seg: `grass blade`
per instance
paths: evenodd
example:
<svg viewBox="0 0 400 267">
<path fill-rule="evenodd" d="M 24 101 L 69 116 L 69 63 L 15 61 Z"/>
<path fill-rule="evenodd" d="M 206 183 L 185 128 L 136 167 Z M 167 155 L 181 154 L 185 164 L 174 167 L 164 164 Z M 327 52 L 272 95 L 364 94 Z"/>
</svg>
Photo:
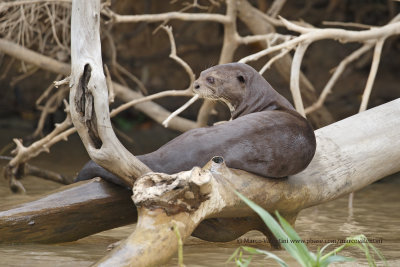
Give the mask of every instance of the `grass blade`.
<svg viewBox="0 0 400 267">
<path fill-rule="evenodd" d="M 284 267 L 288 267 L 287 263 L 280 258 L 276 255 L 268 251 L 263 250 L 254 248 L 253 247 L 249 247 L 244 246 L 242 249 L 250 253 L 254 254 L 258 254 L 265 255 L 267 260 L 267 258 L 269 258 L 275 260 L 280 266 Z"/>
<path fill-rule="evenodd" d="M 320 264 L 321 267 L 323 267 L 327 266 L 332 263 L 337 262 L 345 262 L 354 261 L 355 259 L 347 257 L 336 255 L 334 255 L 329 257 L 322 262 Z"/>
<path fill-rule="evenodd" d="M 292 241 L 294 241 L 294 245 L 296 246 L 298 251 L 300 252 L 299 254 L 302 258 L 304 262 L 308 262 L 311 266 L 315 266 L 316 260 L 313 254 L 308 250 L 307 246 L 303 243 L 301 238 L 300 237 L 290 224 L 280 215 L 278 211 L 275 212 L 275 213 L 283 229 L 287 234 Z"/>
<path fill-rule="evenodd" d="M 299 254 L 301 253 L 298 249 L 295 244 L 291 243 L 289 237 L 276 220 L 266 211 L 252 201 L 248 199 L 239 193 L 235 192 L 241 199 L 259 215 L 267 226 L 278 240 L 288 240 L 280 244 L 303 266 L 311 266 L 309 262 L 304 260 L 304 257 Z"/>
</svg>

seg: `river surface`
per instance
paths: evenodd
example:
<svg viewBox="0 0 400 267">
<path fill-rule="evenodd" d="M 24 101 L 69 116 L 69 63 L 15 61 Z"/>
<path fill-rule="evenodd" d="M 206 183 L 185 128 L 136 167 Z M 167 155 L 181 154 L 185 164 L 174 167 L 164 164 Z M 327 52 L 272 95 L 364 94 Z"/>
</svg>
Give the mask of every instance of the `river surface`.
<svg viewBox="0 0 400 267">
<path fill-rule="evenodd" d="M 364 234 L 371 240 L 378 240 L 374 244 L 384 255 L 388 261 L 389 266 L 400 266 L 400 173 L 367 187 L 355 193 L 353 215 L 349 216 L 347 205 L 348 196 L 301 211 L 296 222 L 296 229 L 302 239 L 313 243 L 308 244 L 309 249 L 315 252 L 317 248 L 332 240 L 342 240 L 349 236 Z M 93 235 L 74 242 L 48 245 L 36 244 L 0 244 L 0 266 L 38 266 L 42 267 L 65 266 L 90 266 L 107 253 L 107 246 L 124 238 L 133 231 L 135 225 L 118 228 Z M 195 238 L 189 238 L 184 246 L 184 263 L 188 266 L 235 266 L 233 262 L 225 263 L 239 245 L 253 246 L 263 249 L 271 250 L 264 241 L 264 237 L 258 232 L 254 231 L 247 234 L 236 241 L 227 243 L 213 243 L 205 242 Z M 88 158 L 77 136 L 73 136 L 70 141 L 57 144 L 50 154 L 43 154 L 29 163 L 71 176 L 86 162 Z M 23 201 L 28 201 L 34 197 L 60 187 L 58 184 L 33 177 L 26 177 L 22 181 L 27 191 L 26 195 L 16 195 L 11 193 L 4 179 L 0 178 L 0 210 Z M 367 266 L 364 254 L 355 247 L 344 251 L 341 255 L 355 258 L 355 262 L 337 265 L 336 266 Z M 12 137 L 21 135 L 21 133 L 0 129 L 1 147 L 10 142 Z M 271 260 L 265 260 L 261 256 L 253 257 L 252 266 L 278 266 Z M 285 260 L 291 266 L 298 266 L 285 251 L 274 250 L 274 253 Z M 139 151 L 148 149 L 145 142 L 140 141 L 133 144 Z M 174 257 L 167 266 L 177 266 L 177 257 Z M 163 138 L 158 138 L 157 142 L 165 142 L 172 137 L 167 136 Z M 332 249 L 339 245 L 331 245 Z M 141 136 L 134 138 L 140 140 Z M 1 166 L 5 165 L 3 160 Z M 379 266 L 383 266 L 379 261 Z"/>
</svg>

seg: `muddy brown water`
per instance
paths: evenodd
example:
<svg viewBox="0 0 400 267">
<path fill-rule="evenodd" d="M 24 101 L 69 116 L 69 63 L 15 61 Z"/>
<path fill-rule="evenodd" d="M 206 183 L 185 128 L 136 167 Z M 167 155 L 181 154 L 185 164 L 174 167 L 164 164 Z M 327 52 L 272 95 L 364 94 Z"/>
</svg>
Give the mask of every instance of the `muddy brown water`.
<svg viewBox="0 0 400 267">
<path fill-rule="evenodd" d="M 353 215 L 349 216 L 347 205 L 347 196 L 302 211 L 296 222 L 296 229 L 303 240 L 309 242 L 308 247 L 313 251 L 329 242 L 360 234 L 366 235 L 384 255 L 388 261 L 389 266 L 400 266 L 400 173 L 371 185 L 356 193 L 354 201 Z M 127 236 L 133 231 L 135 226 L 131 225 L 118 228 L 93 235 L 74 242 L 47 245 L 39 244 L 0 244 L 0 266 L 90 266 L 107 253 L 107 246 Z M 226 263 L 231 254 L 241 245 L 254 246 L 258 248 L 270 250 L 263 237 L 259 232 L 253 231 L 235 241 L 227 243 L 213 243 L 205 242 L 195 238 L 189 238 L 184 247 L 184 263 L 188 266 L 235 266 L 234 262 Z M 74 175 L 88 159 L 78 137 L 74 135 L 69 141 L 56 144 L 50 154 L 44 154 L 30 162 L 41 167 L 51 169 L 70 176 Z M 33 177 L 27 177 L 22 181 L 27 190 L 27 195 L 13 195 L 8 188 L 5 180 L 0 177 L 0 211 L 11 205 L 30 200 L 34 197 L 60 187 L 58 184 Z M 355 262 L 339 264 L 335 266 L 367 266 L 364 253 L 354 248 L 344 251 L 341 255 L 355 258 Z M 12 131 L 5 129 L 0 129 L 0 147 L 11 141 L 12 137 L 23 136 L 20 131 Z M 160 145 L 150 141 L 143 141 L 144 136 L 134 136 L 135 140 L 140 140 L 133 145 L 141 153 L 150 149 L 151 145 Z M 252 266 L 278 266 L 271 260 L 265 260 L 262 256 L 253 257 Z M 298 266 L 286 251 L 272 251 L 277 255 L 282 258 L 291 266 Z M 173 137 L 173 133 L 164 133 L 162 138 L 157 138 L 157 142 L 162 143 L 167 141 Z M 167 266 L 177 266 L 177 257 L 174 257 Z M 150 131 L 142 134 L 152 135 Z M 339 246 L 333 243 L 332 248 Z M 0 166 L 5 165 L 2 160 Z"/>
</svg>

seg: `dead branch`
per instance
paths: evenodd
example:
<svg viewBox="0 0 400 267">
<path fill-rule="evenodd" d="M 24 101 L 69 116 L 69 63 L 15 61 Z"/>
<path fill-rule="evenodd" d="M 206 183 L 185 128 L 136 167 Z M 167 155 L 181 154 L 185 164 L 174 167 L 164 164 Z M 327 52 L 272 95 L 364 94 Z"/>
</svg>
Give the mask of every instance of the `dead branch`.
<svg viewBox="0 0 400 267">
<path fill-rule="evenodd" d="M 172 28 L 167 26 L 165 26 L 161 27 L 165 30 L 168 35 L 170 42 L 171 47 L 171 51 L 169 57 L 173 59 L 180 65 L 184 68 L 189 77 L 190 81 L 188 89 L 190 89 L 195 79 L 195 76 L 192 69 L 191 68 L 186 62 L 179 57 L 178 56 L 176 50 L 176 46 L 172 31 Z"/>
<path fill-rule="evenodd" d="M 286 2 L 286 0 L 275 0 L 272 4 L 270 8 L 269 9 L 266 14 L 269 16 L 273 17 L 273 18 L 278 16 L 278 15 Z"/>
<path fill-rule="evenodd" d="M 323 21 L 322 24 L 325 25 L 334 26 L 351 27 L 359 28 L 364 29 L 370 29 L 374 27 L 375 26 L 370 25 L 360 24 L 361 23 L 346 22 L 328 21 Z"/>
<path fill-rule="evenodd" d="M 218 64 L 223 64 L 228 63 L 233 61 L 234 54 L 237 49 L 239 45 L 236 28 L 237 6 L 236 0 L 226 0 L 226 13 L 225 17 L 227 22 L 224 22 L 224 31 L 223 44 Z M 211 100 L 205 99 L 198 113 L 197 120 L 197 125 L 200 127 L 206 126 L 209 118 L 214 109 L 216 102 Z"/>
<path fill-rule="evenodd" d="M 42 134 L 43 126 L 44 128 L 45 121 L 48 115 L 55 112 L 62 102 L 63 100 L 66 96 L 68 91 L 67 87 L 60 89 L 57 93 L 53 94 L 47 101 L 44 106 L 45 107 L 37 106 L 39 107 L 37 108 L 42 110 L 38 123 L 38 124 L 36 129 L 32 135 L 33 138 L 35 138 Z M 55 85 L 52 82 L 53 86 Z"/>
<path fill-rule="evenodd" d="M 121 99 L 129 102 L 120 107 L 111 114 L 114 116 L 127 108 L 136 105 L 136 108 L 145 113 L 152 118 L 160 123 L 166 119 L 171 113 L 153 102 L 146 102 L 154 99 L 167 96 L 176 95 L 188 96 L 192 95 L 190 91 L 166 91 L 147 97 L 143 97 L 142 95 L 116 83 L 112 83 L 116 93 Z M 20 146 L 22 148 L 13 161 L 7 166 L 6 170 L 10 185 L 13 189 L 21 192 L 25 191 L 22 184 L 15 178 L 18 168 L 25 163 L 42 152 L 47 151 L 52 145 L 61 140 L 65 140 L 68 136 L 76 131 L 75 128 L 63 127 L 56 127 L 56 133 L 54 131 L 47 136 L 36 142 L 27 148 Z M 0 51 L 4 52 L 16 58 L 35 64 L 44 69 L 65 75 L 68 75 L 70 67 L 69 65 L 50 58 L 6 40 L 0 38 Z M 179 117 L 175 117 L 169 124 L 170 128 L 178 130 L 185 131 L 196 127 L 195 123 Z M 51 109 L 52 102 L 59 96 L 55 95 L 51 97 L 53 100 L 47 102 L 48 107 L 43 109 L 41 117 L 44 117 Z M 55 84 L 58 85 L 64 84 L 68 79 Z M 39 123 L 38 130 L 41 128 L 42 123 Z M 63 128 L 65 131 L 58 131 Z M 37 149 L 41 147 L 47 149 Z M 44 122 L 44 118 L 40 120 Z M 134 99 L 132 102 L 128 101 Z"/>
<path fill-rule="evenodd" d="M 14 139 L 16 146 L 12 153 L 14 157 L 8 164 L 4 169 L 4 175 L 8 180 L 10 184 L 10 188 L 15 192 L 25 192 L 25 190 L 20 182 L 17 180 L 20 175 L 21 170 L 20 167 L 32 158 L 43 152 L 49 152 L 50 147 L 61 140 L 67 140 L 68 135 L 70 130 L 66 131 L 71 125 L 71 120 L 68 111 L 68 105 L 66 101 L 65 102 L 67 116 L 64 121 L 60 124 L 56 124 L 54 130 L 49 134 L 45 137 L 40 140 L 35 142 L 29 147 L 25 147 L 19 139 Z"/>
<path fill-rule="evenodd" d="M 19 177 L 20 176 L 34 176 L 48 180 L 63 184 L 71 184 L 74 178 L 70 177 L 65 177 L 65 176 L 55 172 L 41 168 L 40 168 L 36 166 L 26 163 L 21 165 L 20 166 L 18 172 Z M 0 159 L 9 161 L 13 159 L 12 157 L 4 156 L 0 156 Z"/>
<path fill-rule="evenodd" d="M 276 45 L 241 59 L 240 62 L 244 63 L 257 60 L 264 56 L 282 49 L 288 49 L 304 42 L 313 42 L 324 39 L 331 39 L 338 40 L 343 43 L 348 42 L 365 42 L 373 40 L 378 40 L 382 38 L 386 38 L 392 35 L 396 35 L 400 34 L 400 22 L 391 23 L 384 26 L 362 31 L 352 31 L 340 29 L 332 29 L 334 28 L 324 29 L 306 28 L 295 24 L 281 18 L 282 21 L 288 29 L 301 33 L 301 35 L 284 43 Z"/>
<path fill-rule="evenodd" d="M 0 38 L 8 40 L 28 48 L 33 46 L 41 53 L 63 61 L 67 61 L 69 57 L 69 34 L 64 34 L 69 31 L 70 9 L 70 1 L 59 0 L 45 1 L 35 1 L 11 1 L 0 3 L 0 12 L 2 16 L 0 20 Z M 21 62 L 21 66 L 24 74 L 21 78 L 26 78 L 32 74 L 26 71 L 29 67 L 24 62 Z"/>
<path fill-rule="evenodd" d="M 172 12 L 160 14 L 154 14 L 132 15 L 120 15 L 107 8 L 104 10 L 102 10 L 102 13 L 110 18 L 110 22 L 115 23 L 135 23 L 144 21 L 149 22 L 159 22 L 176 19 L 186 21 L 212 21 L 222 23 L 222 24 L 229 23 L 229 19 L 226 16 L 218 14 L 204 14 L 190 13 Z"/>
<path fill-rule="evenodd" d="M 333 87 L 340 76 L 344 71 L 347 65 L 357 59 L 362 55 L 367 52 L 371 49 L 373 45 L 369 43 L 365 44 L 360 48 L 353 52 L 348 56 L 340 62 L 340 64 L 336 67 L 334 72 L 333 74 L 323 89 L 317 101 L 313 104 L 305 109 L 305 113 L 308 114 L 313 112 L 318 109 L 322 107 L 327 97 L 331 92 Z"/>
<path fill-rule="evenodd" d="M 113 103 L 115 98 L 114 88 L 113 87 L 110 73 L 108 68 L 107 65 L 104 64 L 104 68 L 106 79 L 106 83 L 108 90 L 108 100 L 109 104 Z"/>
<path fill-rule="evenodd" d="M 148 167 L 131 154 L 119 141 L 116 137 L 112 129 L 108 107 L 108 91 L 103 71 L 103 65 L 101 57 L 100 34 L 99 30 L 100 20 L 100 1 L 84 1 L 75 0 L 72 5 L 71 36 L 71 73 L 70 110 L 72 121 L 80 136 L 90 157 L 97 163 L 113 173 L 118 174 L 126 184 L 132 186 L 134 179 L 139 176 L 150 171 Z"/>
<path fill-rule="evenodd" d="M 179 108 L 175 111 L 167 118 L 163 121 L 162 125 L 165 127 L 168 127 L 169 122 L 176 116 L 178 115 L 186 109 L 196 101 L 199 97 L 199 95 L 195 94 L 192 98 Z"/>
<path fill-rule="evenodd" d="M 259 52 L 241 59 L 240 62 L 247 62 L 257 60 L 263 56 L 278 51 L 285 53 L 297 46 L 295 57 L 292 67 L 291 89 L 296 108 L 299 112 L 303 114 L 315 111 L 323 105 L 323 102 L 347 64 L 357 58 L 362 54 L 369 50 L 372 46 L 371 42 L 376 42 L 373 62 L 364 92 L 360 110 L 365 110 L 368 102 L 377 70 L 384 41 L 388 36 L 400 34 L 400 25 L 396 16 L 388 25 L 363 31 L 348 31 L 341 29 L 323 29 L 307 28 L 290 22 L 282 18 L 280 18 L 288 29 L 301 33 L 301 35 L 295 38 L 271 47 Z M 299 93 L 299 72 L 302 58 L 309 44 L 322 39 L 334 39 L 343 42 L 363 42 L 364 46 L 353 53 L 342 61 L 323 90 L 321 95 L 317 101 L 304 111 L 302 101 L 298 101 L 301 96 Z"/>
<path fill-rule="evenodd" d="M 117 62 L 117 50 L 115 46 L 115 44 L 110 32 L 107 30 L 105 30 L 104 33 L 109 43 L 111 58 L 111 66 L 113 74 L 114 74 L 119 82 L 125 86 L 128 87 L 128 85 L 123 78 L 120 73 L 120 72 L 126 76 L 135 83 L 143 94 L 147 95 L 148 91 L 140 79 L 139 79 L 134 75 L 122 66 Z M 110 78 L 111 80 L 111 75 Z"/>
<path fill-rule="evenodd" d="M 111 117 L 112 117 L 124 110 L 135 105 L 145 102 L 164 97 L 169 96 L 192 96 L 193 94 L 190 90 L 186 89 L 187 90 L 169 90 L 156 93 L 152 95 L 146 96 L 136 99 L 133 100 L 121 105 L 117 108 L 112 110 L 111 113 Z"/>
<path fill-rule="evenodd" d="M 70 73 L 70 66 L 67 64 L 33 51 L 8 40 L 0 38 L 0 51 L 13 57 L 19 59 L 28 63 L 36 65 L 43 69 L 51 72 L 56 73 L 62 74 L 66 76 Z"/>
<path fill-rule="evenodd" d="M 44 99 L 48 97 L 51 91 L 54 87 L 58 87 L 54 82 L 50 84 L 44 91 L 36 101 L 35 103 L 37 107 L 38 107 L 43 100 Z M 56 78 L 56 82 L 57 81 L 62 78 L 62 75 L 58 74 Z"/>
<path fill-rule="evenodd" d="M 0 51 L 18 59 L 40 66 L 43 69 L 53 72 L 62 74 L 66 76 L 70 74 L 70 67 L 69 65 L 53 59 L 18 45 L 14 43 L 0 38 Z M 170 115 L 170 112 L 153 102 L 142 103 L 140 100 L 140 104 L 135 105 L 137 110 L 141 111 L 160 124 Z M 133 99 L 138 99 L 143 97 L 143 95 L 117 83 L 113 82 L 113 85 L 116 95 L 123 100 L 127 102 Z M 171 128 L 182 132 L 196 127 L 196 123 L 180 117 L 175 117 L 168 126 Z"/>
<path fill-rule="evenodd" d="M 275 27 L 283 25 L 279 20 L 273 18 L 273 21 L 267 16 L 259 10 L 251 5 L 247 0 L 239 0 L 238 5 L 240 6 L 238 15 L 241 21 L 243 21 L 253 34 L 259 34 L 257 35 L 275 33 Z M 304 74 L 300 71 L 300 86 L 303 100 L 306 106 L 314 103 L 317 99 L 317 95 L 313 86 Z M 280 59 L 275 61 L 274 67 L 283 78 L 290 84 L 291 74 L 290 70 L 292 63 L 291 55 L 287 54 L 285 55 L 279 55 Z M 329 111 L 325 107 L 321 107 L 315 114 L 310 114 L 308 117 L 314 126 L 317 128 L 327 125 L 335 121 Z M 263 42 L 259 44 L 264 48 L 268 48 L 274 42 L 267 43 Z M 284 43 L 293 38 L 290 35 L 281 39 Z M 268 62 L 265 67 L 259 72 L 261 72 L 268 67 Z M 288 54 L 291 50 L 287 49 Z M 280 23 L 276 23 L 277 20 Z"/>
<path fill-rule="evenodd" d="M 301 96 L 299 82 L 300 84 L 299 78 L 300 80 L 300 69 L 302 60 L 305 53 L 310 43 L 306 42 L 304 42 L 298 46 L 294 55 L 293 60 L 291 71 L 290 89 L 291 91 L 296 110 L 302 115 L 305 117 L 305 115 L 303 103 Z"/>
<path fill-rule="evenodd" d="M 386 38 L 384 37 L 379 39 L 376 43 L 374 51 L 372 63 L 369 76 L 368 77 L 367 82 L 362 98 L 361 106 L 360 107 L 359 112 L 365 111 L 367 108 L 369 97 L 371 93 L 373 84 L 375 79 L 379 64 L 381 56 L 381 54 L 384 42 Z"/>
</svg>

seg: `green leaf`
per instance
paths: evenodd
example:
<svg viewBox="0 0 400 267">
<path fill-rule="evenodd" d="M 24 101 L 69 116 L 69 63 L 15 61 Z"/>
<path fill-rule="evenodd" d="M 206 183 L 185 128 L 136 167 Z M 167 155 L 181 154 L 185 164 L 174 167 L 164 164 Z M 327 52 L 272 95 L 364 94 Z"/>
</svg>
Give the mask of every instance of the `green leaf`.
<svg viewBox="0 0 400 267">
<path fill-rule="evenodd" d="M 242 248 L 240 247 L 239 246 L 229 258 L 226 262 L 227 263 L 231 261 L 236 258 L 238 253 L 240 252 L 238 251 Z"/>
<path fill-rule="evenodd" d="M 302 258 L 304 262 L 308 262 L 311 266 L 314 266 L 316 262 L 315 256 L 309 251 L 307 247 L 304 243 L 299 241 L 302 240 L 300 237 L 290 224 L 280 215 L 278 211 L 275 212 L 275 213 L 283 229 L 287 234 L 291 240 L 300 242 L 296 242 L 294 242 L 294 245 L 298 248 L 296 249 L 300 252 L 299 254 Z"/>
<path fill-rule="evenodd" d="M 270 252 L 264 250 L 258 249 L 251 247 L 242 247 L 243 249 L 244 250 L 250 253 L 254 254 L 265 255 L 267 260 L 269 258 L 275 260 L 280 266 L 284 267 L 288 267 L 287 263 L 280 258 L 276 255 Z"/>
<path fill-rule="evenodd" d="M 323 252 L 328 246 L 329 246 L 333 244 L 334 243 L 329 243 L 325 245 L 324 245 L 320 251 L 321 256 Z"/>
<path fill-rule="evenodd" d="M 246 267 L 249 266 L 250 262 L 251 264 L 252 257 L 247 258 L 249 259 L 242 259 L 244 258 L 236 259 L 235 261 L 237 265 L 238 266 L 242 267 Z"/>
<path fill-rule="evenodd" d="M 388 264 L 385 258 L 381 252 L 373 245 L 368 242 L 368 244 L 372 249 L 384 263 L 385 266 L 388 266 Z"/>
<path fill-rule="evenodd" d="M 319 263 L 319 266 L 323 267 L 327 266 L 332 263 L 337 262 L 345 262 L 354 261 L 354 259 L 353 258 L 345 257 L 337 255 L 334 255 L 329 257 L 323 261 Z"/>
<path fill-rule="evenodd" d="M 271 215 L 266 211 L 256 204 L 239 193 L 235 191 L 236 194 L 249 206 L 259 215 L 277 239 L 284 240 L 288 241 L 280 244 L 303 266 L 311 266 L 309 261 L 305 260 L 307 258 L 300 254 L 301 253 L 298 249 L 295 244 L 291 243 L 289 237 L 286 233 Z"/>
</svg>

